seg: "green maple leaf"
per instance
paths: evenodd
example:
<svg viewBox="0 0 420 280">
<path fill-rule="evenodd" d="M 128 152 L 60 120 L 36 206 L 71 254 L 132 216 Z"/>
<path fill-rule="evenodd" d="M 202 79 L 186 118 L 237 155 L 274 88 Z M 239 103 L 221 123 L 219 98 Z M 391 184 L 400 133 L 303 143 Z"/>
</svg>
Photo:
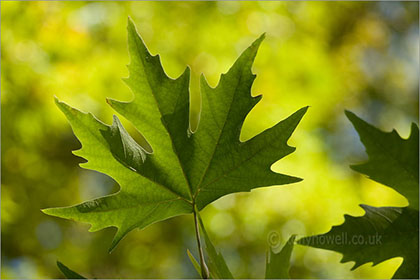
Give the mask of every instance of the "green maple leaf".
<svg viewBox="0 0 420 280">
<path fill-rule="evenodd" d="M 298 241 L 299 244 L 336 251 L 343 254 L 342 262 L 355 261 L 354 269 L 365 263 L 371 262 L 375 265 L 390 258 L 403 257 L 403 262 L 392 278 L 419 278 L 419 213 L 418 209 L 419 181 L 419 131 L 416 124 L 412 124 L 410 135 L 408 139 L 402 139 L 395 130 L 389 133 L 382 131 L 367 123 L 349 111 L 345 113 L 353 124 L 359 134 L 369 156 L 369 161 L 363 164 L 352 166 L 354 170 L 366 174 L 369 178 L 393 188 L 407 198 L 410 205 L 406 207 L 374 207 L 366 205 L 360 205 L 365 211 L 365 216 L 357 217 L 345 215 L 345 222 L 341 225 L 332 227 L 330 231 L 324 234 L 304 238 Z"/>
<path fill-rule="evenodd" d="M 257 39 L 238 59 L 227 73 L 222 75 L 217 88 L 211 88 L 201 76 L 202 110 L 198 130 L 192 134 L 189 128 L 189 67 L 176 79 L 169 78 L 162 68 L 159 56 L 151 56 L 136 30 L 130 19 L 128 25 L 128 45 L 131 61 L 128 67 L 130 75 L 125 81 L 134 94 L 134 99 L 128 103 L 107 99 L 108 103 L 135 126 L 147 140 L 147 144 L 139 145 L 127 132 L 115 116 L 112 126 L 104 124 L 92 115 L 81 112 L 57 100 L 57 105 L 65 114 L 82 145 L 74 154 L 88 160 L 80 166 L 111 176 L 121 187 L 119 192 L 70 207 L 44 209 L 50 215 L 91 224 L 90 232 L 113 226 L 118 229 L 112 242 L 110 250 L 133 228 L 143 228 L 155 222 L 179 215 L 193 212 L 195 207 L 200 210 L 213 201 L 227 194 L 246 191 L 259 187 L 294 183 L 302 179 L 273 172 L 269 169 L 273 163 L 293 152 L 295 148 L 288 146 L 287 141 L 308 108 L 301 109 L 286 119 L 244 143 L 239 140 L 242 125 L 246 116 L 262 97 L 251 97 L 251 87 L 255 77 L 250 70 L 263 36 Z"/>
</svg>

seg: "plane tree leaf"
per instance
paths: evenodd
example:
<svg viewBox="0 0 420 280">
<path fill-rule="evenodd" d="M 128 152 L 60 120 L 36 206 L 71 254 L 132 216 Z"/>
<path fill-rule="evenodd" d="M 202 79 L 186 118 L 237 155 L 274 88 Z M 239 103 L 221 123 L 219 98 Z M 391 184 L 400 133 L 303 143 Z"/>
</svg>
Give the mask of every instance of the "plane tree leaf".
<svg viewBox="0 0 420 280">
<path fill-rule="evenodd" d="M 369 159 L 366 163 L 350 166 L 356 171 L 365 174 L 371 179 L 392 188 L 407 198 L 411 207 L 418 210 L 419 208 L 419 130 L 416 124 L 412 123 L 410 136 L 407 140 L 400 137 L 396 130 L 389 132 L 384 132 L 371 125 L 359 118 L 352 112 L 346 111 L 346 115 L 353 124 L 359 134 L 360 138 L 366 149 Z"/>
<path fill-rule="evenodd" d="M 227 194 L 246 191 L 259 187 L 295 183 L 302 179 L 273 172 L 270 168 L 273 163 L 293 152 L 295 148 L 288 146 L 287 141 L 308 108 L 300 109 L 289 117 L 245 142 L 238 140 L 245 117 L 261 98 L 251 96 L 251 87 L 255 77 L 251 68 L 264 34 L 242 53 L 227 73 L 222 75 L 219 83 L 215 88 L 209 87 L 203 75 L 201 81 L 202 109 L 199 127 L 193 134 L 189 128 L 189 67 L 175 80 L 165 74 L 158 55 L 152 56 L 135 29 L 133 22 L 128 20 L 128 47 L 130 56 L 129 77 L 124 80 L 135 96 L 129 103 L 108 99 L 108 103 L 120 114 L 132 123 L 145 139 L 141 145 L 132 138 L 115 115 L 112 125 L 104 124 L 89 113 L 84 113 L 58 100 L 55 101 L 69 121 L 75 134 L 83 147 L 73 153 L 88 160 L 82 167 L 106 174 L 114 179 L 120 186 L 119 192 L 69 207 L 43 209 L 46 214 L 91 224 L 90 232 L 109 227 L 116 227 L 117 231 L 111 245 L 111 251 L 125 235 L 134 228 L 143 228 L 155 222 L 179 215 L 191 213 L 196 206 L 199 211 L 213 201 Z"/>
<path fill-rule="evenodd" d="M 298 241 L 299 244 L 325 249 L 332 250 L 343 254 L 342 262 L 354 261 L 355 263 L 352 270 L 366 263 L 371 262 L 375 265 L 390 258 L 399 257 L 403 257 L 404 261 L 393 277 L 396 278 L 417 278 L 418 272 L 418 230 L 419 226 L 418 219 L 418 211 L 408 207 L 403 208 L 395 207 L 374 207 L 366 205 L 360 205 L 366 212 L 364 216 L 356 217 L 345 215 L 345 222 L 341 225 L 335 226 L 327 233 L 303 238 Z"/>
<path fill-rule="evenodd" d="M 393 278 L 419 278 L 419 225 L 418 194 L 419 182 L 418 175 L 419 163 L 418 158 L 419 148 L 419 131 L 417 125 L 412 124 L 411 133 L 408 139 L 402 139 L 395 130 L 389 133 L 383 132 L 359 118 L 351 112 L 346 112 L 347 116 L 353 124 L 359 134 L 369 156 L 368 162 L 360 165 L 352 166 L 353 169 L 367 175 L 372 179 L 394 189 L 406 197 L 411 205 L 407 207 L 374 207 L 366 205 L 360 205 L 365 211 L 365 216 L 357 217 L 346 215 L 343 225 L 335 226 L 327 233 L 303 238 L 298 241 L 299 244 L 336 251 L 343 254 L 342 262 L 355 261 L 353 269 L 371 261 L 374 265 L 391 258 L 398 257 L 403 257 L 403 262 L 395 273 Z"/>
<path fill-rule="evenodd" d="M 290 279 L 289 271 L 290 267 L 290 260 L 294 245 L 296 235 L 292 235 L 281 250 L 279 253 L 275 253 L 271 247 L 267 255 L 266 264 L 266 272 L 265 279 Z"/>
</svg>

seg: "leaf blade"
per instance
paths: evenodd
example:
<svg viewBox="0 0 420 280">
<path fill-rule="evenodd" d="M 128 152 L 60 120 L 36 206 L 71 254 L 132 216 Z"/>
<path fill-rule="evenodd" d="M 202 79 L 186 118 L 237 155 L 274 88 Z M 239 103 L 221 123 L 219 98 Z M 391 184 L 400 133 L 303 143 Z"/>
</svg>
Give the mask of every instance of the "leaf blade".
<svg viewBox="0 0 420 280">
<path fill-rule="evenodd" d="M 298 241 L 299 244 L 336 251 L 343 254 L 342 262 L 355 261 L 354 269 L 363 264 L 369 262 L 376 264 L 393 257 L 402 257 L 405 259 L 392 278 L 419 278 L 418 256 L 419 244 L 418 177 L 418 154 L 419 138 L 417 125 L 412 124 L 409 139 L 402 139 L 395 130 L 389 133 L 380 130 L 364 121 L 351 112 L 346 111 L 347 116 L 357 131 L 369 157 L 369 161 L 361 165 L 351 166 L 354 170 L 369 176 L 369 178 L 392 188 L 406 196 L 410 204 L 408 207 L 374 207 L 366 205 L 360 205 L 365 211 L 365 215 L 360 217 L 345 216 L 345 222 L 339 226 L 334 226 L 328 233 L 303 238 Z M 381 242 L 363 243 L 356 239 L 360 236 L 364 242 L 375 236 Z M 347 236 L 353 242 L 342 241 Z M 325 240 L 332 240 L 332 243 L 325 243 Z M 323 242 L 317 242 L 322 238 Z"/>
<path fill-rule="evenodd" d="M 87 279 L 87 278 L 77 273 L 70 269 L 66 266 L 60 262 L 58 260 L 56 263 L 59 269 L 67 279 Z"/>
<path fill-rule="evenodd" d="M 371 262 L 375 265 L 381 262 L 394 257 L 404 257 L 403 263 L 398 270 L 396 275 L 402 278 L 418 278 L 418 268 L 413 270 L 408 269 L 406 265 L 412 263 L 418 263 L 418 238 L 419 218 L 418 211 L 408 207 L 403 208 L 397 207 L 374 207 L 366 205 L 360 205 L 365 211 L 365 215 L 360 217 L 356 217 L 345 215 L 345 222 L 339 226 L 335 226 L 328 232 L 324 234 L 302 238 L 298 240 L 298 244 L 335 251 L 343 254 L 342 262 L 354 261 L 355 263 L 352 270 L 366 263 Z"/>
<path fill-rule="evenodd" d="M 82 148 L 73 153 L 88 160 L 80 166 L 103 173 L 114 179 L 120 186 L 119 192 L 72 206 L 43 210 L 46 214 L 91 224 L 91 232 L 107 227 L 117 227 L 117 232 L 111 245 L 111 251 L 127 233 L 136 227 L 143 228 L 151 224 L 179 215 L 191 213 L 194 204 L 200 210 L 213 201 L 229 193 L 249 191 L 253 188 L 299 182 L 299 178 L 271 172 L 270 168 L 273 163 L 294 151 L 287 141 L 308 108 L 303 108 L 288 118 L 245 143 L 240 142 L 239 135 L 246 116 L 262 97 L 251 97 L 251 87 L 255 77 L 251 70 L 253 62 L 264 35 L 257 39 L 249 48 L 245 50 L 226 74 L 222 75 L 219 85 L 213 90 L 202 81 L 203 107 L 201 123 L 193 134 L 189 129 L 189 81 L 190 71 L 188 67 L 178 78 L 172 79 L 165 73 L 158 55 L 152 56 L 129 18 L 127 27 L 128 35 L 128 47 L 130 56 L 129 77 L 124 80 L 133 93 L 134 98 L 129 103 L 108 99 L 108 103 L 119 113 L 132 123 L 142 136 L 141 145 L 136 142 L 125 129 L 116 116 L 111 126 L 103 123 L 90 114 L 86 114 L 56 99 L 56 104 L 69 120 L 74 133 L 82 144 Z M 225 128 L 217 131 L 219 124 Z M 217 136 L 211 136 L 216 128 Z M 214 155 L 206 156 L 208 150 Z"/>
<path fill-rule="evenodd" d="M 200 216 L 198 216 L 199 218 L 200 229 L 203 234 L 205 242 L 205 250 L 207 254 L 209 260 L 208 265 L 210 273 L 213 279 L 234 279 L 234 278 L 228 267 L 226 262 L 222 254 L 216 250 L 208 235 Z"/>
<path fill-rule="evenodd" d="M 201 268 L 199 263 L 198 262 L 189 250 L 188 248 L 187 250 L 187 254 L 190 260 L 198 274 L 199 276 L 203 275 L 201 273 Z"/>
<path fill-rule="evenodd" d="M 394 189 L 408 199 L 411 207 L 418 210 L 419 208 L 419 160 L 418 156 L 419 152 L 419 131 L 417 126 L 413 123 L 411 127 L 411 132 L 408 139 L 402 139 L 395 130 L 388 133 L 382 131 L 362 120 L 350 111 L 346 111 L 347 116 L 354 126 L 357 131 L 369 157 L 369 161 L 365 163 L 351 166 L 352 169 L 366 175 L 371 179 Z"/>
<path fill-rule="evenodd" d="M 292 253 L 296 236 L 297 235 L 292 235 L 288 240 L 279 253 L 274 253 L 271 247 L 267 256 L 266 266 L 266 270 L 265 279 L 290 279 L 289 271 L 290 267 L 290 260 Z"/>
</svg>

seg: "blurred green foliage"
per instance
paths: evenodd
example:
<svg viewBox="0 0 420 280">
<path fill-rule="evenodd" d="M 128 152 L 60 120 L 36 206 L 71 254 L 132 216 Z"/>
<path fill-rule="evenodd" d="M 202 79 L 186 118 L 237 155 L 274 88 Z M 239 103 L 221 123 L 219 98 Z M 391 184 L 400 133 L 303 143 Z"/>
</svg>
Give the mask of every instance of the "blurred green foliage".
<svg viewBox="0 0 420 280">
<path fill-rule="evenodd" d="M 254 72 L 258 75 L 253 88 L 253 94 L 263 93 L 263 99 L 247 118 L 241 137 L 247 139 L 306 105 L 312 106 L 290 142 L 298 151 L 272 166 L 274 170 L 304 178 L 303 182 L 287 186 L 258 189 L 249 193 L 228 195 L 203 210 L 202 217 L 217 248 L 221 249 L 235 277 L 263 277 L 268 233 L 277 232 L 283 244 L 291 234 L 308 235 L 326 232 L 332 225 L 344 222 L 343 214 L 362 215 L 359 203 L 377 206 L 406 206 L 406 199 L 394 191 L 351 171 L 348 165 L 363 160 L 364 152 L 356 133 L 344 116 L 344 108 L 352 110 L 368 121 L 388 130 L 395 128 L 407 137 L 410 121 L 418 122 L 419 32 L 419 2 L 5 2 L 1 1 L 1 200 L 1 278 L 62 278 L 55 264 L 58 259 L 79 273 L 100 278 L 190 278 L 198 276 L 188 258 L 185 249 L 196 250 L 192 217 L 182 216 L 130 233 L 111 255 L 107 253 L 114 229 L 89 234 L 88 226 L 47 216 L 41 213 L 40 208 L 73 204 L 116 191 L 119 187 L 104 175 L 77 167 L 81 160 L 70 153 L 80 146 L 64 117 L 54 105 L 53 95 L 80 109 L 90 111 L 107 123 L 111 123 L 113 111 L 105 102 L 105 97 L 130 101 L 131 93 L 119 78 L 127 76 L 126 19 L 131 16 L 152 53 L 159 53 L 168 76 L 177 77 L 188 64 L 192 69 L 193 111 L 198 112 L 198 78 L 203 72 L 212 86 L 216 85 L 220 74 L 226 72 L 242 50 L 263 32 L 268 33 L 255 61 Z M 368 263 L 351 272 L 352 263 L 340 264 L 341 254 L 296 245 L 291 262 L 291 276 L 299 278 L 389 278 L 401 262 L 399 257 L 372 267 Z"/>
</svg>

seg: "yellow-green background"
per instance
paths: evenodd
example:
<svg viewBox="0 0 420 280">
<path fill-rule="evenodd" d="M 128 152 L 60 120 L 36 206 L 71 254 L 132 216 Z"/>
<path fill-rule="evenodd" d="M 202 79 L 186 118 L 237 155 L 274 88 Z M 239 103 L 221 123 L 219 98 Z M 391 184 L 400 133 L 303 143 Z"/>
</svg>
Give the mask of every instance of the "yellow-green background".
<svg viewBox="0 0 420 280">
<path fill-rule="evenodd" d="M 114 228 L 90 234 L 86 225 L 47 216 L 41 213 L 40 208 L 70 205 L 118 190 L 112 180 L 101 174 L 77 167 L 83 160 L 72 155 L 71 151 L 80 147 L 65 119 L 53 103 L 53 95 L 84 111 L 90 111 L 107 123 L 111 122 L 113 112 L 105 102 L 105 96 L 128 101 L 132 94 L 119 78 L 127 76 L 126 17 L 131 16 L 152 54 L 160 53 L 166 72 L 172 77 L 179 76 L 187 64 L 192 68 L 191 90 L 197 112 L 198 75 L 203 72 L 211 84 L 216 85 L 221 73 L 226 72 L 241 52 L 264 31 L 267 35 L 256 58 L 253 70 L 258 75 L 252 90 L 254 94 L 263 93 L 263 99 L 250 114 L 243 129 L 242 138 L 247 139 L 306 105 L 312 106 L 289 142 L 297 151 L 274 165 L 273 169 L 304 178 L 302 182 L 291 185 L 258 189 L 249 193 L 229 195 L 217 201 L 203 211 L 203 217 L 216 246 L 222 250 L 235 277 L 260 278 L 264 275 L 268 233 L 275 230 L 283 241 L 295 232 L 300 236 L 327 232 L 332 225 L 343 223 L 343 214 L 362 215 L 361 203 L 377 206 L 404 206 L 408 203 L 401 195 L 352 171 L 348 166 L 367 158 L 356 133 L 343 114 L 345 107 L 385 130 L 396 128 L 404 138 L 408 134 L 410 122 L 418 120 L 419 32 L 419 2 L 1 2 L 1 277 L 3 278 L 61 278 L 55 263 L 57 259 L 84 275 L 99 278 L 192 278 L 197 276 L 186 255 L 187 248 L 197 253 L 191 216 L 178 217 L 130 233 L 111 255 L 107 253 Z M 389 278 L 401 262 L 399 257 L 372 267 L 369 263 L 351 272 L 352 263 L 340 264 L 341 254 L 296 245 L 292 258 L 291 277 L 303 278 Z"/>
</svg>

